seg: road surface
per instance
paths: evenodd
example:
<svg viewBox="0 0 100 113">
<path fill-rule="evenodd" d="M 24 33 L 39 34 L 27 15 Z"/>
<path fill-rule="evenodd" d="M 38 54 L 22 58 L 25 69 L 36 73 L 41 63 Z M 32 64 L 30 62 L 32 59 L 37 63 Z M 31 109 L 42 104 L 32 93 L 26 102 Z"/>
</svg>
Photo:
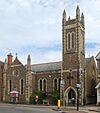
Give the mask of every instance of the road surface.
<svg viewBox="0 0 100 113">
<path fill-rule="evenodd" d="M 0 113 L 58 113 L 58 111 L 55 111 L 50 108 L 49 109 L 47 105 L 47 108 L 45 107 L 46 108 L 42 107 L 35 107 L 29 106 L 31 107 L 22 105 L 13 104 L 9 105 L 11 104 L 0 104 Z"/>
</svg>

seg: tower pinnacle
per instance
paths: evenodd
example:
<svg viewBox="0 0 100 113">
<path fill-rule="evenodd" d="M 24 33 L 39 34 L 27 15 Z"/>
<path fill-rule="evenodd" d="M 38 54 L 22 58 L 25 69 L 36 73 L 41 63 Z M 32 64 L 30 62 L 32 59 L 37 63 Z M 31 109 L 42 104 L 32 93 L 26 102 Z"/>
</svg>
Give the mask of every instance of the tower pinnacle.
<svg viewBox="0 0 100 113">
<path fill-rule="evenodd" d="M 80 10 L 78 5 L 77 4 L 76 13 L 76 17 L 79 21 L 80 19 Z"/>
<path fill-rule="evenodd" d="M 27 62 L 28 65 L 32 64 L 31 63 L 31 59 L 30 55 L 28 55 Z"/>
<path fill-rule="evenodd" d="M 84 27 L 85 22 L 84 21 L 84 14 L 82 12 L 81 17 L 81 21 Z"/>
<path fill-rule="evenodd" d="M 62 20 L 63 25 L 65 25 L 66 21 L 66 12 L 64 8 Z"/>
</svg>

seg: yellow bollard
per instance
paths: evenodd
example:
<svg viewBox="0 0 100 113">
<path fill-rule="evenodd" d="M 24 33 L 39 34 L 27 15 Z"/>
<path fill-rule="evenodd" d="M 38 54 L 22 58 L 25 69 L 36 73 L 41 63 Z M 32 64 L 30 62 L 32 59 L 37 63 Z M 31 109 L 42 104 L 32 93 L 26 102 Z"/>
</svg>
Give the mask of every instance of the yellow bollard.
<svg viewBox="0 0 100 113">
<path fill-rule="evenodd" d="M 60 100 L 58 100 L 58 109 L 60 109 Z"/>
</svg>

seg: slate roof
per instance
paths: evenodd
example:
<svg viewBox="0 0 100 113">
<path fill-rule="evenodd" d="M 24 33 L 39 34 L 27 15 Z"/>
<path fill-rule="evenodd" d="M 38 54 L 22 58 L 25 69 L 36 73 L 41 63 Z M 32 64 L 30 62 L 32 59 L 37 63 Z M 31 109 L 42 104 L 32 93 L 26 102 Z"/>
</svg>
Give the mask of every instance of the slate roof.
<svg viewBox="0 0 100 113">
<path fill-rule="evenodd" d="M 60 70 L 61 68 L 61 61 L 57 62 L 53 62 L 40 64 L 35 64 L 31 65 L 32 71 L 35 72 L 39 72 L 52 71 Z M 86 65 L 88 65 L 91 60 L 92 57 L 88 58 L 86 58 Z"/>
<path fill-rule="evenodd" d="M 17 56 L 13 62 L 12 61 L 11 67 L 16 66 L 20 66 L 18 67 L 23 66 L 24 69 L 26 69 L 26 68 L 19 60 Z"/>
<path fill-rule="evenodd" d="M 32 71 L 35 72 L 40 72 L 49 71 L 60 70 L 61 68 L 61 61 L 57 62 L 53 62 L 40 64 L 36 64 L 32 65 Z"/>
<path fill-rule="evenodd" d="M 14 61 L 13 61 L 11 65 L 19 65 L 17 64 L 23 65 L 19 60 L 17 57 L 16 57 Z"/>
</svg>

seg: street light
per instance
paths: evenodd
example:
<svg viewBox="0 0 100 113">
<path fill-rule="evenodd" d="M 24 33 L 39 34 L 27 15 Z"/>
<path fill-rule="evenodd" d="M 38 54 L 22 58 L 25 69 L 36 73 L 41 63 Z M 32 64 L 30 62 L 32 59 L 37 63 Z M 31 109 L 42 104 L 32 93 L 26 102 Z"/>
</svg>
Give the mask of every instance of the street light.
<svg viewBox="0 0 100 113">
<path fill-rule="evenodd" d="M 77 92 L 77 111 L 79 111 L 79 94 L 80 84 L 76 84 Z"/>
</svg>

